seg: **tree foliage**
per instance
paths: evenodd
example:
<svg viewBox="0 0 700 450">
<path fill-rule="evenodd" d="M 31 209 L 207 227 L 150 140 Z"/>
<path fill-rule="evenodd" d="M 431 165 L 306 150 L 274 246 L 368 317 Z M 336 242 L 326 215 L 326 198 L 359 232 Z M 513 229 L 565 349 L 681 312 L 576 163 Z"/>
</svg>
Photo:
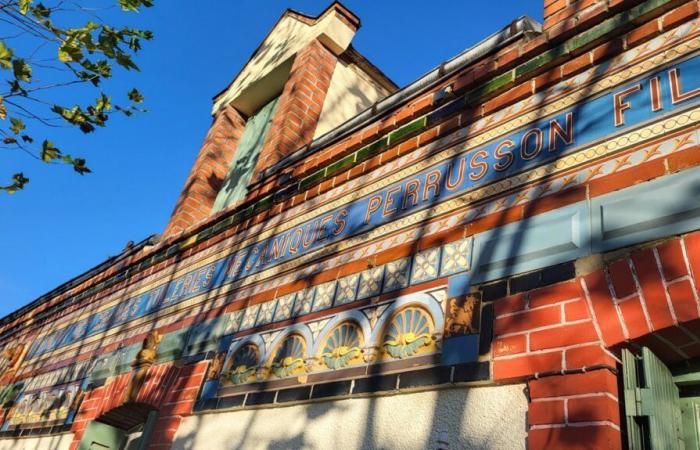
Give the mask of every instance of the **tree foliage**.
<svg viewBox="0 0 700 450">
<path fill-rule="evenodd" d="M 5 83 L 0 82 L 0 150 L 20 151 L 45 164 L 68 164 L 80 175 L 90 172 L 85 160 L 59 148 L 46 135 L 53 127 L 75 127 L 84 133 L 90 133 L 99 127 L 105 127 L 110 116 L 116 114 L 131 116 L 135 113 L 145 111 L 141 106 L 144 98 L 135 87 L 124 94 L 124 102 L 115 103 L 109 94 L 103 91 L 104 81 L 113 77 L 113 69 L 139 70 L 134 60 L 143 42 L 154 38 L 150 31 L 127 27 L 118 27 L 107 24 L 98 15 L 99 9 L 87 6 L 94 1 L 84 0 L 85 5 L 81 5 L 78 0 L 58 0 L 51 5 L 33 0 L 0 0 L 0 75 Z M 79 104 L 60 104 L 52 94 L 66 88 L 81 89 L 76 98 L 85 97 L 85 91 L 94 92 L 93 100 Z M 23 188 L 30 180 L 22 173 L 14 173 L 8 182 L 0 182 L 0 191 L 13 193 Z M 114 0 L 124 12 L 135 12 L 153 5 L 153 0 Z"/>
</svg>

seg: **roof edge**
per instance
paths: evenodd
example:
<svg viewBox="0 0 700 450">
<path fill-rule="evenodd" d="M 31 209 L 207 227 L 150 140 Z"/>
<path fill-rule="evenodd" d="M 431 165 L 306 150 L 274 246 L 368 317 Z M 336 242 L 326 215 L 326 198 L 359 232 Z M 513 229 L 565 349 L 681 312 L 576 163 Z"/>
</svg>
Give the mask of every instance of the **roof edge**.
<svg viewBox="0 0 700 450">
<path fill-rule="evenodd" d="M 482 58 L 499 50 L 527 33 L 541 33 L 542 25 L 534 19 L 524 15 L 509 24 L 471 47 L 464 50 L 456 56 L 442 63 L 414 81 L 405 87 L 398 90 L 332 130 L 315 139 L 310 143 L 292 153 L 274 165 L 266 169 L 254 183 L 261 183 L 283 169 L 322 148 L 332 144 L 363 127 L 380 116 L 423 93 L 451 76 L 458 71 Z"/>
</svg>

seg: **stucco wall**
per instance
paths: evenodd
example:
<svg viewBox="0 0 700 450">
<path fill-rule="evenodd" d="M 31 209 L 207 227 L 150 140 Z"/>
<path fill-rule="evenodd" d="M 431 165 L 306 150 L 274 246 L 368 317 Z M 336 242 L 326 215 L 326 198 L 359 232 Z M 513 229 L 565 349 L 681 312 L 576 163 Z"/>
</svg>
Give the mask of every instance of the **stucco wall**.
<svg viewBox="0 0 700 450">
<path fill-rule="evenodd" d="M 72 442 L 73 434 L 71 433 L 68 433 L 59 435 L 33 438 L 13 439 L 4 439 L 0 440 L 0 450 L 67 450 Z"/>
<path fill-rule="evenodd" d="M 387 96 L 389 92 L 366 74 L 356 64 L 348 64 L 339 60 L 332 75 L 331 83 L 325 98 L 321 115 L 314 134 L 314 139 L 333 129 L 366 109 L 379 100 Z"/>
<path fill-rule="evenodd" d="M 449 447 L 456 449 L 525 449 L 527 401 L 523 392 L 524 385 L 503 386 L 421 392 L 384 397 L 358 398 L 266 409 L 248 410 L 190 416 L 180 424 L 173 446 L 174 450 L 235 449 L 287 449 L 291 448 L 343 450 L 348 449 L 385 449 L 400 450 L 437 449 L 437 439 L 441 432 L 448 432 Z"/>
</svg>

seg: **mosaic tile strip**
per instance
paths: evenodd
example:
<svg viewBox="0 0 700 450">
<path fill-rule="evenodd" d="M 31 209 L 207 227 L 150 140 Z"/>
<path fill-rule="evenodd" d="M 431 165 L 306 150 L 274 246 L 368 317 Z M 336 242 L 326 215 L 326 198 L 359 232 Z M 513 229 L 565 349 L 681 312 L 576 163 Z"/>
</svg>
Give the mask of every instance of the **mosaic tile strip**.
<svg viewBox="0 0 700 450">
<path fill-rule="evenodd" d="M 269 301 L 261 304 L 256 323 L 256 326 L 264 325 L 272 322 L 275 313 L 276 301 L 272 300 L 274 301 Z"/>
</svg>

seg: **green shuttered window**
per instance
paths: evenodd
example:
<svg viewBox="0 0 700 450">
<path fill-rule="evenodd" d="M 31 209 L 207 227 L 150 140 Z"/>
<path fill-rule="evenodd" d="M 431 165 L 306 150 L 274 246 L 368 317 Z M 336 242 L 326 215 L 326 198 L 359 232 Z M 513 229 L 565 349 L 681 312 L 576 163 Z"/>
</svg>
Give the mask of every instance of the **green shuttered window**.
<svg viewBox="0 0 700 450">
<path fill-rule="evenodd" d="M 264 106 L 247 120 L 245 128 L 238 145 L 228 173 L 216 198 L 212 210 L 213 214 L 244 198 L 247 192 L 250 181 L 266 136 L 273 118 L 278 102 L 279 96 Z"/>
<path fill-rule="evenodd" d="M 634 450 L 649 449 L 659 450 L 666 449 L 684 449 L 683 435 L 681 427 L 681 416 L 679 392 L 671 373 L 664 363 L 655 356 L 646 346 L 642 351 L 641 356 L 636 356 L 626 349 L 622 351 L 625 412 L 628 434 L 629 448 Z"/>
</svg>

